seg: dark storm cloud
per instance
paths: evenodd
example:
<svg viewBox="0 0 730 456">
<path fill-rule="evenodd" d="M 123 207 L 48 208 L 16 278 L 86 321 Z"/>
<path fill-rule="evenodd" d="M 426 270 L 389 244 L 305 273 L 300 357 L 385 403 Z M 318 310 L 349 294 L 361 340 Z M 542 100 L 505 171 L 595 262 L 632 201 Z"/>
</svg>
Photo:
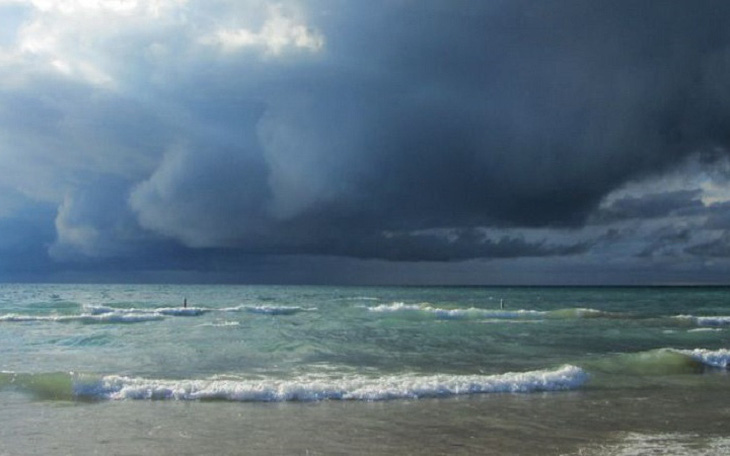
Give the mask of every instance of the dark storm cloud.
<svg viewBox="0 0 730 456">
<path fill-rule="evenodd" d="M 677 190 L 656 194 L 648 194 L 634 197 L 630 196 L 619 199 L 611 203 L 608 207 L 604 208 L 596 214 L 596 221 L 607 222 L 628 219 L 647 219 L 665 217 L 678 213 L 704 212 L 705 207 L 700 198 L 702 190 Z"/>
<path fill-rule="evenodd" d="M 703 243 L 691 246 L 686 249 L 687 253 L 703 257 L 716 258 L 725 258 L 730 257 L 730 231 L 725 231 L 719 238 Z"/>
<path fill-rule="evenodd" d="M 705 228 L 710 229 L 715 229 L 726 230 L 730 229 L 730 203 L 718 203 L 712 205 L 709 209 L 709 214 L 706 221 Z"/>
<path fill-rule="evenodd" d="M 691 234 L 689 229 L 680 229 L 672 227 L 667 227 L 657 231 L 653 234 L 651 242 L 637 255 L 640 257 L 652 257 L 656 255 L 672 256 L 677 257 L 679 253 L 674 246 L 687 244 L 686 243 L 691 240 Z M 688 251 L 690 251 L 694 248 L 689 248 Z"/>
<path fill-rule="evenodd" d="M 21 48 L 0 57 L 14 64 L 0 70 L 0 156 L 11 168 L 1 185 L 58 207 L 49 221 L 57 230 L 49 251 L 58 262 L 117 257 L 131 268 L 134 263 L 185 268 L 184 264 L 229 264 L 229 254 L 322 255 L 398 261 L 455 261 L 475 258 L 566 257 L 623 244 L 640 232 L 611 224 L 709 216 L 703 229 L 716 231 L 696 239 L 685 228 L 667 229 L 653 244 L 642 238 L 634 256 L 651 257 L 683 244 L 686 253 L 699 256 L 725 221 L 721 203 L 707 204 L 698 185 L 605 198 L 625 185 L 677 171 L 694 159 L 707 170 L 725 162 L 730 144 L 730 3 L 723 1 L 426 1 L 338 2 L 190 2 L 183 9 L 175 2 L 160 2 L 159 12 L 141 4 L 108 4 L 109 11 L 127 8 L 142 15 L 130 21 L 129 10 L 101 29 L 94 14 L 113 14 L 98 5 L 86 15 L 22 7 L 23 24 L 14 38 L 0 34 L 0 49 Z M 600 234 L 608 230 L 622 234 L 612 241 Z M 33 27 L 45 31 L 34 42 Z"/>
<path fill-rule="evenodd" d="M 38 268 L 46 269 L 42 272 L 48 272 L 54 268 L 49 262 L 47 249 L 54 238 L 53 226 L 48 224 L 47 220 L 54 215 L 55 208 L 47 205 L 30 209 L 22 209 L 14 213 L 12 217 L 0 218 L 0 274 L 17 280 L 27 274 L 39 273 Z"/>
<path fill-rule="evenodd" d="M 409 251 L 408 258 L 433 258 L 429 248 L 412 248 L 414 236 L 401 236 L 402 245 L 393 250 L 376 248 L 393 242 L 382 233 L 392 230 L 403 232 L 435 228 L 469 228 L 479 226 L 579 226 L 609 192 L 630 180 L 670 170 L 690 154 L 729 143 L 730 101 L 723 79 L 730 56 L 730 37 L 723 18 L 730 17 L 730 7 L 724 2 L 556 2 L 387 2 L 376 6 L 340 5 L 316 24 L 328 38 L 327 56 L 320 60 L 247 67 L 242 63 L 216 62 L 211 71 L 215 84 L 200 83 L 197 98 L 186 101 L 187 110 L 200 122 L 243 133 L 242 143 L 223 153 L 195 143 L 170 178 L 168 158 L 132 195 L 132 204 L 144 226 L 194 246 L 238 246 L 246 250 L 399 258 L 393 251 Z M 697 194 L 681 193 L 621 200 L 613 205 L 613 217 L 661 217 L 681 204 L 698 205 Z M 476 248 L 487 257 L 503 250 Z M 461 258 L 457 244 L 452 254 L 434 257 Z"/>
<path fill-rule="evenodd" d="M 587 251 L 589 245 L 585 243 L 578 243 L 571 245 L 550 244 L 544 241 L 531 242 L 519 237 L 503 236 L 497 239 L 490 239 L 477 230 L 461 230 L 456 233 L 452 233 L 450 238 L 433 234 L 389 234 L 383 239 L 377 239 L 370 245 L 363 246 L 360 256 L 367 256 L 395 261 L 450 261 L 482 258 L 546 257 L 578 254 Z"/>
<path fill-rule="evenodd" d="M 617 2 L 597 4 L 582 2 L 514 2 L 455 8 L 431 2 L 413 10 L 391 12 L 374 49 L 368 50 L 376 64 L 402 78 L 400 93 L 383 92 L 396 108 L 379 110 L 372 129 L 379 137 L 371 153 L 375 171 L 386 176 L 363 184 L 364 193 L 375 199 L 382 219 L 409 226 L 493 223 L 532 225 L 579 223 L 606 193 L 632 178 L 664 170 L 698 148 L 726 140 L 719 125 L 728 125 L 727 106 L 718 106 L 710 117 L 706 112 L 720 94 L 704 84 L 716 76 L 707 63 L 725 55 L 728 42 L 722 18 L 727 15 L 727 5 L 704 2 L 698 9 L 683 2 Z"/>
</svg>

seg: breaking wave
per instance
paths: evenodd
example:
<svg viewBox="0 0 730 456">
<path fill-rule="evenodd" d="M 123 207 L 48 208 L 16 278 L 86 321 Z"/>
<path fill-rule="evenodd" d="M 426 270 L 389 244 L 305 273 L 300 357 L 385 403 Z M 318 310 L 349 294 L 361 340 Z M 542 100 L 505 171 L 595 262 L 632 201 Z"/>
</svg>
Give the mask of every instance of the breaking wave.
<svg viewBox="0 0 730 456">
<path fill-rule="evenodd" d="M 590 367 L 606 372 L 639 375 L 667 375 L 697 373 L 702 372 L 707 368 L 716 368 L 727 369 L 730 358 L 730 350 L 726 349 L 712 350 L 702 349 L 686 350 L 670 348 L 663 348 L 635 353 L 626 353 L 595 360 L 589 363 Z"/>
<path fill-rule="evenodd" d="M 425 304 L 407 304 L 399 302 L 389 304 L 384 304 L 372 307 L 367 307 L 368 311 L 378 313 L 416 313 L 427 316 L 433 316 L 437 318 L 448 319 L 487 318 L 495 319 L 500 318 L 507 319 L 534 318 L 545 317 L 545 312 L 530 310 L 503 310 L 481 309 L 472 307 L 468 308 L 447 309 L 435 307 Z"/>
<path fill-rule="evenodd" d="M 675 317 L 673 317 L 679 320 L 688 322 L 693 323 L 699 326 L 721 327 L 730 325 L 730 316 L 705 316 L 683 315 L 679 315 Z"/>
<path fill-rule="evenodd" d="M 98 314 L 60 315 L 27 315 L 9 314 L 0 316 L 0 322 L 58 322 L 62 323 L 71 322 L 77 322 L 86 324 L 123 323 L 136 323 L 160 320 L 165 317 L 161 314 L 139 314 L 119 312 L 108 312 L 110 313 Z"/>
<path fill-rule="evenodd" d="M 588 308 L 567 308 L 563 309 L 560 309 L 547 312 L 548 317 L 559 319 L 571 319 L 594 318 L 629 318 L 628 315 Z"/>
<path fill-rule="evenodd" d="M 324 400 L 377 401 L 404 399 L 437 398 L 494 393 L 526 393 L 574 390 L 582 387 L 595 376 L 599 385 L 601 373 L 634 376 L 654 376 L 700 374 L 707 369 L 728 369 L 730 362 L 730 349 L 711 350 L 698 348 L 691 350 L 663 348 L 641 352 L 613 355 L 582 363 L 583 367 L 567 364 L 557 368 L 522 372 L 513 372 L 491 375 L 408 374 L 376 376 L 353 373 L 337 373 L 337 368 L 327 373 L 309 373 L 286 379 L 270 377 L 245 378 L 234 376 L 217 376 L 205 379 L 155 379 L 116 375 L 101 375 L 73 373 L 45 373 L 29 374 L 0 371 L 0 390 L 14 388 L 44 399 L 73 400 L 210 400 L 254 402 L 320 401 Z"/>
<path fill-rule="evenodd" d="M 273 306 L 262 305 L 258 306 L 242 306 L 238 309 L 251 313 L 269 315 L 292 315 L 301 312 L 315 311 L 317 308 L 307 308 L 296 306 Z"/>
<path fill-rule="evenodd" d="M 726 349 L 713 350 L 699 349 L 692 350 L 677 350 L 677 352 L 700 362 L 704 365 L 717 368 L 727 369 L 730 361 L 730 350 Z"/>
<path fill-rule="evenodd" d="M 136 314 L 143 315 L 147 314 L 152 315 L 175 316 L 198 316 L 211 311 L 213 309 L 197 307 L 169 307 L 147 308 L 118 308 L 103 306 L 88 306 L 84 307 L 93 315 L 101 315 L 110 313 L 123 314 Z"/>
<path fill-rule="evenodd" d="M 585 318 L 620 317 L 619 314 L 588 308 L 568 308 L 549 311 L 543 311 L 519 309 L 512 310 L 502 309 L 463 308 L 449 309 L 434 307 L 428 304 L 408 304 L 401 302 L 390 303 L 366 308 L 371 312 L 382 313 L 412 313 L 444 319 L 540 319 L 544 318 L 559 319 L 580 319 Z"/>
<path fill-rule="evenodd" d="M 84 313 L 73 315 L 42 315 L 10 314 L 0 315 L 0 322 L 78 322 L 86 324 L 102 323 L 134 323 L 161 320 L 167 317 L 195 317 L 214 312 L 239 312 L 243 311 L 256 314 L 277 315 L 290 315 L 301 312 L 318 310 L 314 308 L 310 308 L 287 306 L 242 306 L 218 309 L 199 307 L 168 307 L 146 308 L 120 308 L 105 306 L 84 306 Z"/>
<path fill-rule="evenodd" d="M 308 375 L 288 380 L 270 379 L 251 380 L 214 378 L 201 380 L 159 380 L 113 375 L 102 377 L 71 373 L 28 374 L 0 373 L 0 388 L 13 386 L 25 389 L 41 397 L 69 400 L 211 400 L 254 402 L 313 401 L 332 400 L 375 401 L 402 399 L 434 398 L 491 393 L 523 393 L 570 390 L 580 387 L 588 380 L 588 374 L 579 368 L 569 364 L 556 369 L 493 375 L 438 375 L 420 376 L 408 374 L 379 377 L 353 375 L 337 378 Z"/>
</svg>

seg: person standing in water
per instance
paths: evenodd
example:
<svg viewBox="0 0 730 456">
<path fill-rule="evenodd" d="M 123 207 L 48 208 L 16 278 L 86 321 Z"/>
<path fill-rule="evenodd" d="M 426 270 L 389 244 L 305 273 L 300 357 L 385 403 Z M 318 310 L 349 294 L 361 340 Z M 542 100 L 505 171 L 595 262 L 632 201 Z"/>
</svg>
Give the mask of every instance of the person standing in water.
<svg viewBox="0 0 730 456">
<path fill-rule="evenodd" d="M 186 308 L 187 308 L 187 298 L 184 298 L 184 300 L 183 307 Z"/>
</svg>

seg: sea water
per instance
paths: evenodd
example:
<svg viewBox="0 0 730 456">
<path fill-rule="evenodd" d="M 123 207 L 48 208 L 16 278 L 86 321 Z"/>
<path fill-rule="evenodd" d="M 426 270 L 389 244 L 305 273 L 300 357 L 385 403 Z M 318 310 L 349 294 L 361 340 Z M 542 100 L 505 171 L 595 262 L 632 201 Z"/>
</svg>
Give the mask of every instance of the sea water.
<svg viewBox="0 0 730 456">
<path fill-rule="evenodd" d="M 0 284 L 0 454 L 529 454 L 622 455 L 645 454 L 730 454 L 730 288 L 596 288 L 362 287 Z"/>
</svg>

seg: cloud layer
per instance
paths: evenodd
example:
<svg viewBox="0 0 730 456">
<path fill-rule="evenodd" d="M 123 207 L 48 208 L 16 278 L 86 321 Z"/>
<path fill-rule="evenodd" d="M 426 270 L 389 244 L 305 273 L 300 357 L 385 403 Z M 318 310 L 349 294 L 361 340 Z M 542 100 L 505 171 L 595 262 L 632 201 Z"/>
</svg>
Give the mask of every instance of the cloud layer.
<svg viewBox="0 0 730 456">
<path fill-rule="evenodd" d="M 25 255 L 29 271 L 86 270 L 92 266 L 124 270 L 244 269 L 278 256 L 294 264 L 322 262 L 317 274 L 332 274 L 332 261 L 375 260 L 386 276 L 396 262 L 447 262 L 489 273 L 495 263 L 510 269 L 514 279 L 526 270 L 566 273 L 591 269 L 599 283 L 601 270 L 620 282 L 620 271 L 655 270 L 649 281 L 695 281 L 724 274 L 730 254 L 730 193 L 728 189 L 730 130 L 730 5 L 723 1 L 621 1 L 599 4 L 576 1 L 381 1 L 371 2 L 224 0 L 87 1 L 0 0 L 0 231 L 22 239 L 1 245 L 3 269 L 12 276 L 14 259 Z M 431 275 L 438 277 L 443 267 L 433 263 Z M 378 281 L 376 272 L 360 272 Z"/>
</svg>

